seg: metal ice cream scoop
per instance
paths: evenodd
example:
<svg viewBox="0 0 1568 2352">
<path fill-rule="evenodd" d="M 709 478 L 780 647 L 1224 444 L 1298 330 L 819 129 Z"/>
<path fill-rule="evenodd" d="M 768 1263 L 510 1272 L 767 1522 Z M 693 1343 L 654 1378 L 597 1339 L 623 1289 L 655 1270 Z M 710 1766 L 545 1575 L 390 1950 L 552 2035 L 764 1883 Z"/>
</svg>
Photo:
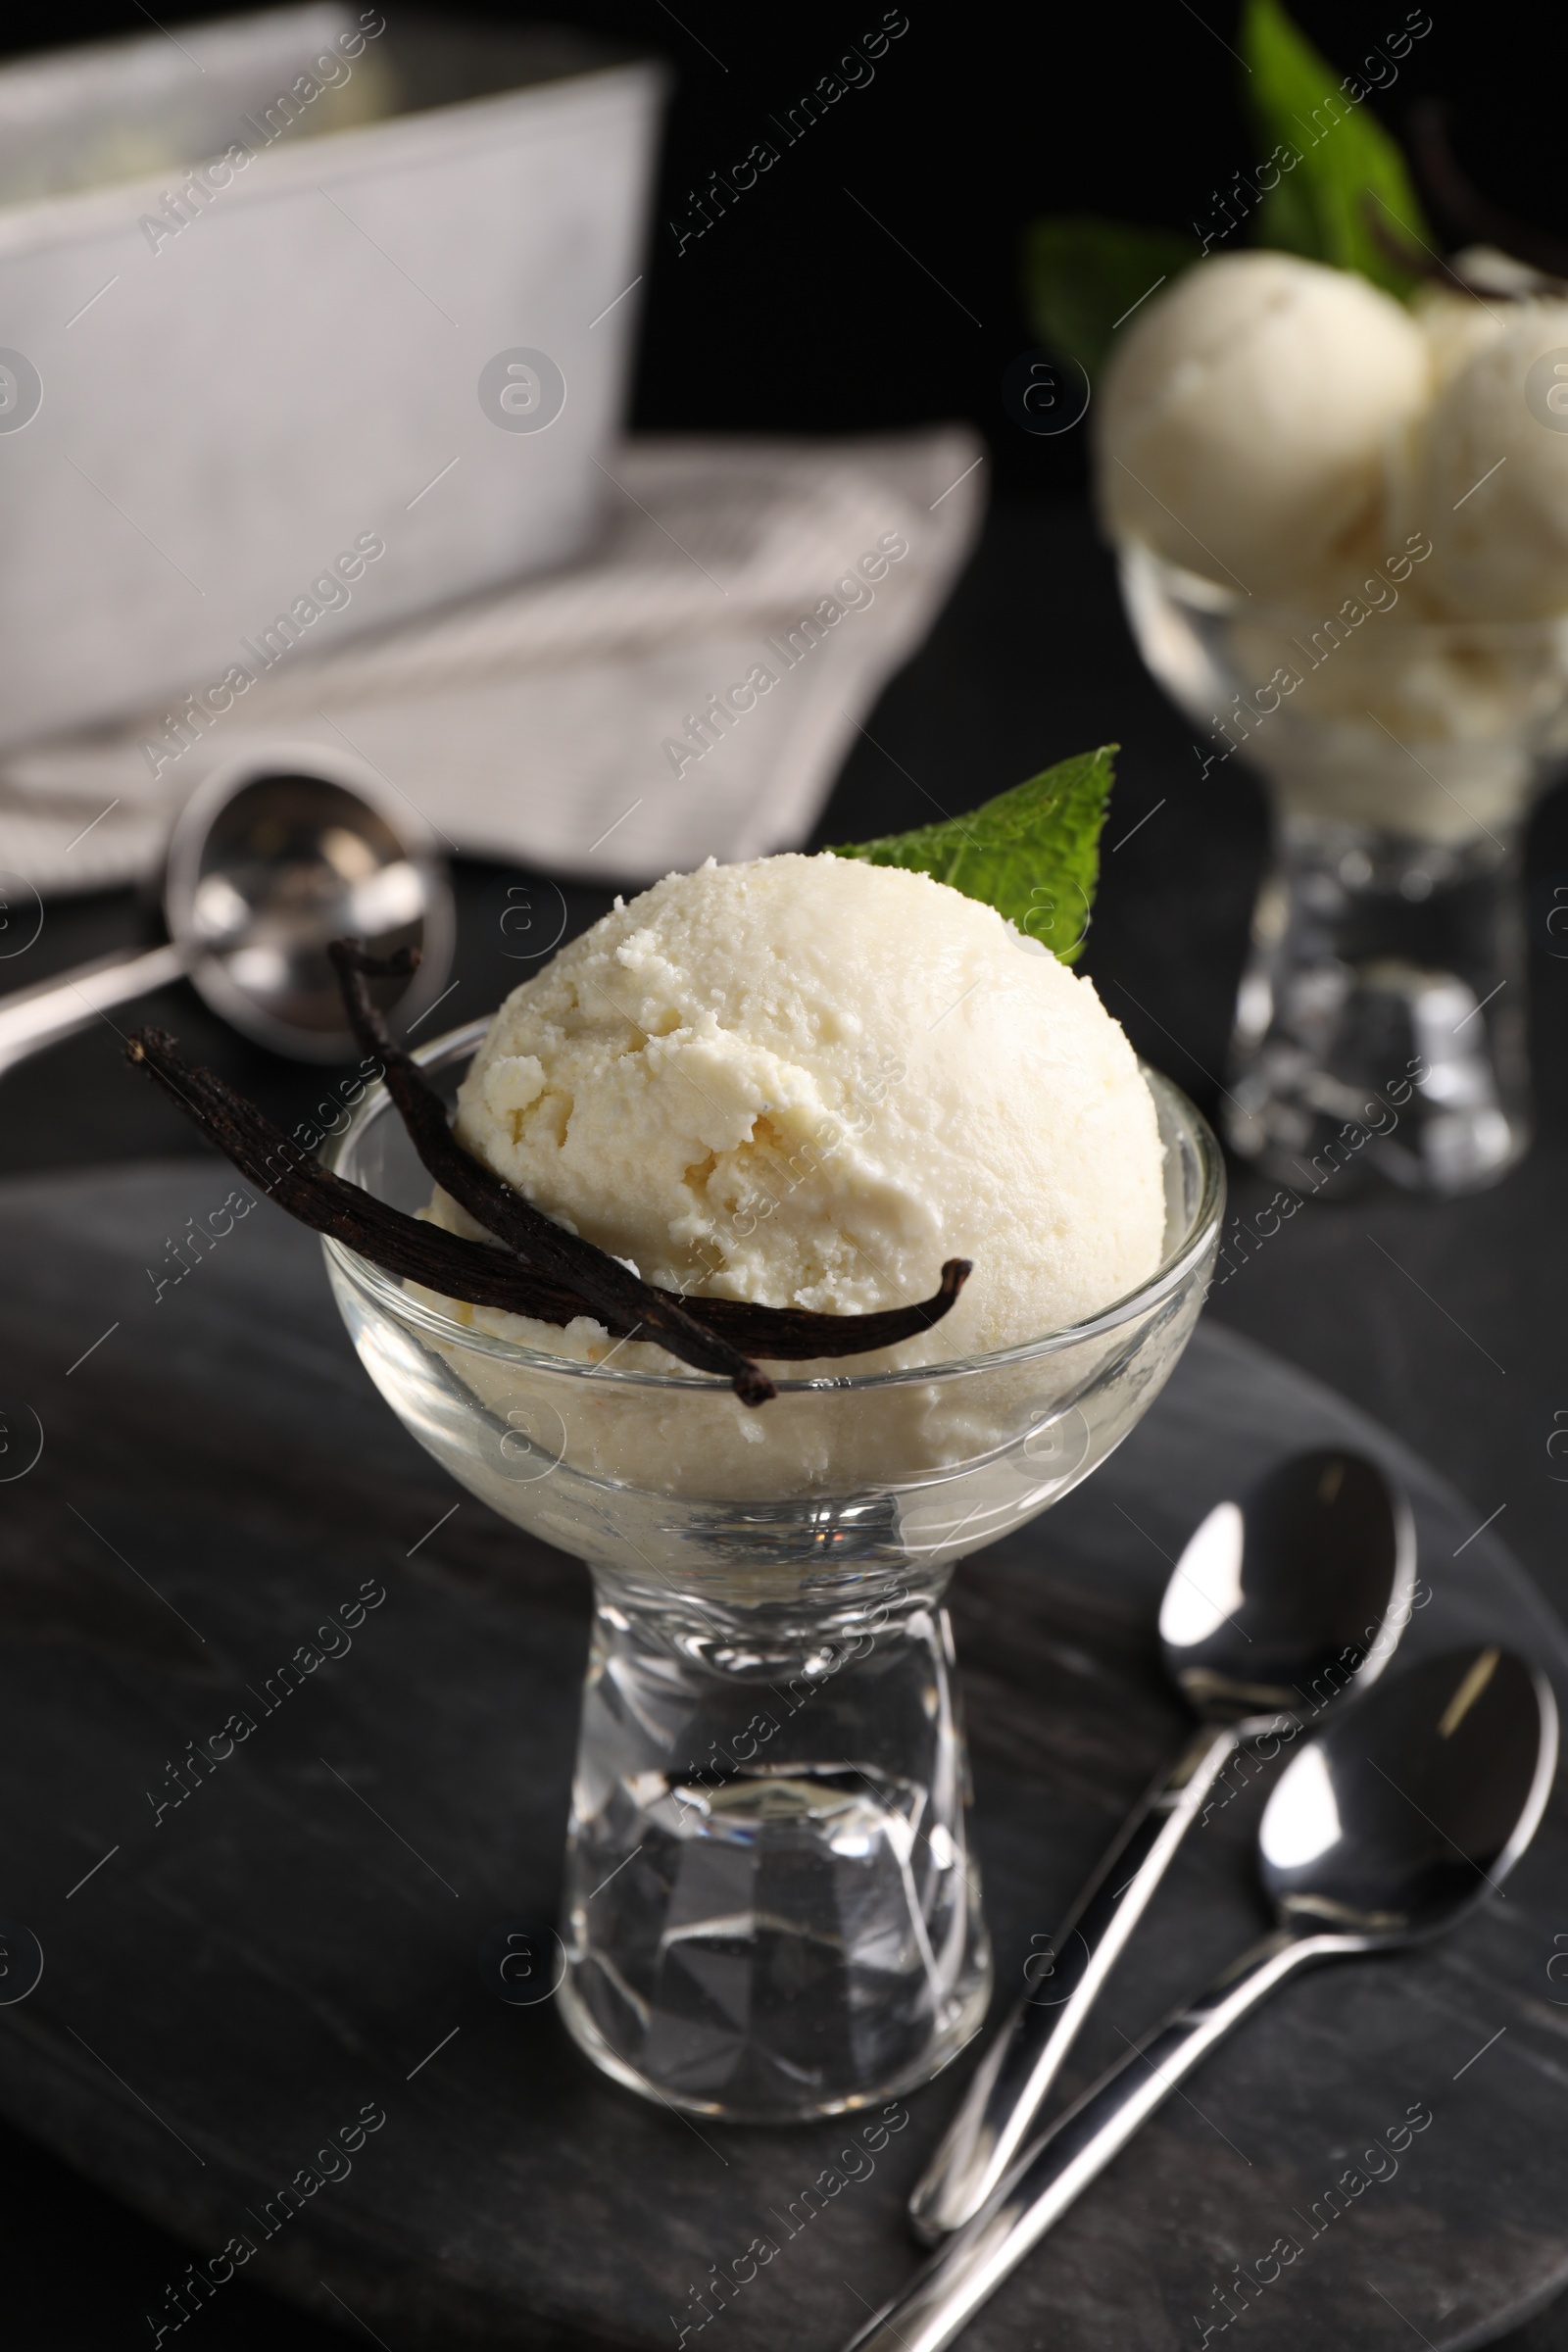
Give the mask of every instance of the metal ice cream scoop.
<svg viewBox="0 0 1568 2352">
<path fill-rule="evenodd" d="M 167 858 L 163 900 L 170 941 L 150 950 L 116 953 L 0 1001 L 0 1073 L 111 1008 L 186 976 L 216 1012 L 257 1042 L 299 1060 L 338 1061 L 356 1053 L 325 946 L 340 935 L 360 936 L 377 956 L 409 945 L 422 952 L 415 978 L 375 982 L 378 1001 L 404 1024 L 436 1000 L 450 970 L 455 929 L 451 882 L 422 820 L 370 771 L 316 749 L 275 748 L 216 772 L 195 793 L 173 826 Z"/>
</svg>

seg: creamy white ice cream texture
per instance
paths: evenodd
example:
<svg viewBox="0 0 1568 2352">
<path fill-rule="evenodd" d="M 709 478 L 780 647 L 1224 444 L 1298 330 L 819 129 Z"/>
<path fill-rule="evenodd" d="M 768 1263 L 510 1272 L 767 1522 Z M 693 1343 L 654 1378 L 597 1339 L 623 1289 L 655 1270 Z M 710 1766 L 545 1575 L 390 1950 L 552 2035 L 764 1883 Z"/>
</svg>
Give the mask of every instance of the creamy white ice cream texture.
<svg viewBox="0 0 1568 2352">
<path fill-rule="evenodd" d="M 1527 396 L 1532 365 L 1568 347 L 1568 302 L 1467 301 L 1431 291 L 1418 301 L 1417 316 L 1428 342 L 1435 399 L 1391 457 L 1389 541 L 1402 522 L 1429 536 L 1431 555 L 1406 585 L 1398 616 L 1371 618 L 1301 682 L 1285 722 L 1257 754 L 1287 808 L 1365 821 L 1448 846 L 1508 823 L 1528 803 L 1542 731 L 1560 722 L 1568 645 L 1568 434 L 1543 422 Z M 1253 664 L 1267 655 L 1268 624 L 1251 631 L 1243 623 L 1237 642 Z M 1293 659 L 1283 631 L 1274 631 L 1276 660 Z M 1424 631 L 1410 621 L 1453 624 Z"/>
<path fill-rule="evenodd" d="M 1420 289 L 1412 299 L 1411 313 L 1426 341 L 1433 395 L 1439 394 L 1466 364 L 1505 332 L 1515 306 L 1510 301 L 1478 299 L 1433 281 Z"/>
<path fill-rule="evenodd" d="M 1409 313 L 1355 275 L 1274 253 L 1207 260 L 1148 305 L 1109 368 L 1099 431 L 1101 500 L 1113 533 L 1219 585 L 1234 604 L 1229 649 L 1235 684 L 1266 713 L 1246 744 L 1284 812 L 1372 824 L 1450 848 L 1508 823 L 1527 804 L 1544 732 L 1560 727 L 1568 645 L 1568 435 L 1544 424 L 1526 398 L 1530 366 L 1568 341 L 1568 303 L 1473 300 L 1434 285 L 1419 292 Z M 1391 552 L 1423 547 L 1427 560 L 1382 577 Z"/>
<path fill-rule="evenodd" d="M 1568 302 L 1554 301 L 1506 306 L 1513 316 L 1451 376 L 1438 398 L 1423 437 L 1419 502 L 1432 516 L 1434 585 L 1454 616 L 1491 620 L 1537 620 L 1568 611 L 1568 413 L 1548 422 L 1529 396 L 1532 368 L 1559 353 L 1568 353 Z"/>
<path fill-rule="evenodd" d="M 461 1090 L 459 1137 L 529 1200 L 668 1289 L 847 1314 L 929 1297 L 948 1256 L 970 1256 L 975 1268 L 958 1306 L 932 1332 L 846 1370 L 993 1351 L 1086 1319 L 1148 1278 L 1160 1257 L 1165 1205 L 1155 1112 L 1128 1042 L 1088 982 L 1018 935 L 991 908 L 922 875 L 836 858 L 788 856 L 669 877 L 572 943 L 502 1005 Z"/>
<path fill-rule="evenodd" d="M 1143 1284 L 1159 1266 L 1167 1238 L 1163 1155 L 1155 1108 L 1128 1042 L 1092 988 L 989 907 L 922 875 L 834 858 L 788 856 L 671 877 L 605 917 L 502 1004 L 462 1087 L 457 1131 L 468 1147 L 545 1210 L 672 1289 L 854 1314 L 930 1297 L 946 1257 L 969 1256 L 975 1269 L 956 1307 L 925 1335 L 873 1354 L 773 1366 L 782 1379 L 854 1377 L 987 1354 L 1083 1323 Z M 430 1301 L 469 1330 L 613 1375 L 567 1378 L 459 1343 L 440 1351 L 488 1409 L 592 1477 L 652 1494 L 770 1498 L 920 1478 L 1019 1440 L 1074 1396 L 1119 1340 L 1113 1335 L 976 1375 L 788 1394 L 755 1410 L 645 1342 L 617 1342 L 586 1315 L 565 1328 L 458 1303 Z M 456 1230 L 477 1230 L 439 1193 L 430 1213 Z M 1050 1473 L 1044 1457 L 1008 1474 L 1019 1491 Z M 678 1376 L 670 1384 L 621 1381 L 622 1372 Z"/>
<path fill-rule="evenodd" d="M 971 1283 L 949 1317 L 898 1348 L 775 1365 L 779 1396 L 754 1409 L 647 1341 L 615 1341 L 588 1314 L 564 1328 L 405 1288 L 410 1324 L 376 1318 L 366 1363 L 408 1421 L 474 1492 L 541 1535 L 679 1579 L 694 1568 L 681 1529 L 700 1535 L 704 1573 L 756 1597 L 794 1589 L 814 1541 L 801 1498 L 854 1498 L 867 1563 L 901 1553 L 949 1562 L 1033 1514 L 1114 1447 L 1175 1362 L 1202 1298 L 1196 1283 L 1150 1299 L 1139 1292 L 1187 1233 L 1193 1173 L 1184 1156 L 1167 1168 L 1160 1115 L 1128 1042 L 1090 985 L 981 904 L 921 875 L 831 857 L 782 857 L 672 875 L 597 923 L 500 1006 L 460 1089 L 460 1138 L 544 1209 L 673 1289 L 850 1313 L 930 1298 L 945 1258 L 972 1258 Z M 440 1192 L 427 1213 L 462 1234 L 478 1229 Z M 1124 1298 L 1127 1315 L 1092 1321 Z"/>
<path fill-rule="evenodd" d="M 1100 498 L 1113 534 L 1138 538 L 1173 563 L 1253 595 L 1297 601 L 1303 587 L 1373 545 L 1382 514 L 1388 465 L 1428 399 L 1433 366 L 1424 334 L 1399 304 L 1355 274 L 1272 251 L 1216 256 L 1189 271 L 1132 321 L 1114 347 L 1097 416 Z"/>
</svg>

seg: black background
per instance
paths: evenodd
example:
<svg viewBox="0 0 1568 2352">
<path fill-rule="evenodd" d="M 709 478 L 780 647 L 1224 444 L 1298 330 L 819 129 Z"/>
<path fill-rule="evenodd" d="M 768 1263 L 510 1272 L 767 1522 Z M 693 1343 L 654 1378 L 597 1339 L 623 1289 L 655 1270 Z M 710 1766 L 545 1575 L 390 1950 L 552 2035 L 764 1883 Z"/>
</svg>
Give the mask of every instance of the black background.
<svg viewBox="0 0 1568 2352">
<path fill-rule="evenodd" d="M 667 61 L 676 77 L 658 199 L 634 421 L 638 426 L 836 432 L 964 416 L 992 440 L 1001 495 L 1052 499 L 1082 494 L 1084 439 L 1035 440 L 1012 427 L 1000 401 L 1003 372 L 1030 340 L 1017 281 L 1020 229 L 1039 214 L 1087 210 L 1189 232 L 1232 173 L 1266 155 L 1243 114 L 1231 0 L 1138 0 L 1135 6 L 964 8 L 908 0 L 908 31 L 890 45 L 869 85 L 850 92 L 708 234 L 678 254 L 667 221 L 688 217 L 687 194 L 771 133 L 766 122 L 831 71 L 849 44 L 883 22 L 883 1 L 786 7 L 580 3 L 550 8 L 464 7 L 464 16 L 505 23 L 545 16 Z M 1304 1 L 1297 21 L 1344 72 L 1412 14 L 1432 18 L 1387 93 L 1368 102 L 1396 133 L 1413 97 L 1450 100 L 1455 146 L 1472 178 L 1514 214 L 1568 234 L 1568 193 L 1562 171 L 1562 68 L 1568 37 L 1559 12 L 1439 1 L 1411 12 L 1407 0 Z M 125 0 L 96 8 L 13 8 L 5 42 L 12 51 L 148 29 L 148 16 Z M 220 12 L 166 0 L 155 16 L 168 25 Z"/>
<path fill-rule="evenodd" d="M 1237 769 L 1197 789 L 1185 732 L 1138 668 L 1084 506 L 1087 434 L 1026 435 L 1003 408 L 1002 376 L 1031 341 L 1017 275 L 1021 230 L 1039 213 L 1086 209 L 1188 230 L 1231 173 L 1261 153 L 1239 103 L 1233 9 L 1180 0 L 1124 10 L 974 10 L 908 0 L 908 28 L 854 89 L 707 235 L 678 254 L 666 223 L 689 213 L 685 192 L 730 165 L 883 14 L 881 6 L 772 9 L 608 4 L 554 9 L 555 18 L 667 60 L 677 75 L 651 248 L 633 423 L 644 428 L 840 433 L 965 416 L 987 437 L 993 515 L 981 553 L 924 656 L 893 686 L 847 768 L 819 838 L 849 839 L 973 804 L 1062 754 L 1112 736 L 1127 747 L 1089 967 L 1137 1045 L 1212 1109 L 1265 825 L 1256 788 Z M 1331 1381 L 1421 1447 L 1472 1494 L 1478 1522 L 1503 1502 L 1500 1530 L 1563 1605 L 1568 1504 L 1544 1446 L 1568 1396 L 1561 1339 L 1568 1307 L 1560 1220 L 1568 1139 L 1561 1074 L 1568 1038 L 1568 980 L 1533 919 L 1534 1039 L 1543 1128 L 1535 1155 L 1491 1196 L 1439 1208 L 1387 1199 L 1312 1204 L 1213 1301 L 1212 1310 Z M 171 2244 L 10 2131 L 0 2128 L 0 2325 L 9 2342 L 60 2350 L 142 2341 L 140 2314 L 182 2264 Z M 1563 32 L 1559 19 L 1432 0 L 1433 24 L 1377 109 L 1395 130 L 1418 94 L 1451 99 L 1456 145 L 1471 175 L 1513 212 L 1568 234 L 1561 135 Z M 8 1078 L 0 1104 L 0 1168 L 19 1170 L 200 1147 L 122 1065 L 102 1029 Z M 146 1007 L 279 1113 L 304 1114 L 316 1082 L 226 1035 L 181 991 Z M 471 864 L 459 873 L 465 922 L 453 1019 L 486 1010 L 517 974 L 494 956 L 486 909 L 511 875 Z M 148 913 L 123 892 L 52 908 L 28 980 L 147 929 Z M 237 2285 L 198 2339 L 216 2348 L 338 2343 L 342 2338 Z M 146 12 L 128 5 L 12 12 L 4 38 L 12 51 L 150 29 Z M 1298 21 L 1344 70 L 1406 18 L 1402 0 L 1299 8 Z M 1568 869 L 1568 805 L 1559 794 L 1538 812 L 1529 858 L 1538 901 Z M 1568 2317 L 1554 2313 L 1517 2341 L 1568 2346 Z M 568 888 L 574 929 L 604 901 Z M 1234 1201 L 1244 1211 L 1267 1196 L 1242 1171 Z M 212 13 L 165 0 L 161 24 Z"/>
</svg>

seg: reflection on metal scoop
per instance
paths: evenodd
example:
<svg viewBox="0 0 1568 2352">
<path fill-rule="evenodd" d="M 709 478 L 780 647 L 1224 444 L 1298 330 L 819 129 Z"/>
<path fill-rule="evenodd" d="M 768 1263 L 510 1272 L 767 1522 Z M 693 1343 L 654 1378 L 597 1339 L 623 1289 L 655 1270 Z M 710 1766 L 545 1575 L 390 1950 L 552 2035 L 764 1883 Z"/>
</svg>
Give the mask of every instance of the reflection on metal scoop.
<svg viewBox="0 0 1568 2352">
<path fill-rule="evenodd" d="M 356 1052 L 325 947 L 331 939 L 352 933 L 379 956 L 409 945 L 422 952 L 416 975 L 372 983 L 375 1000 L 405 1027 L 439 997 L 451 965 L 455 927 L 450 879 L 421 820 L 369 771 L 318 749 L 286 747 L 217 771 L 198 789 L 174 825 L 168 852 L 164 904 L 171 941 L 162 948 L 105 957 L 0 1002 L 0 1072 L 91 1021 L 97 1013 L 186 976 L 216 1012 L 259 1043 L 297 1059 L 328 1062 L 349 1059 Z"/>
</svg>

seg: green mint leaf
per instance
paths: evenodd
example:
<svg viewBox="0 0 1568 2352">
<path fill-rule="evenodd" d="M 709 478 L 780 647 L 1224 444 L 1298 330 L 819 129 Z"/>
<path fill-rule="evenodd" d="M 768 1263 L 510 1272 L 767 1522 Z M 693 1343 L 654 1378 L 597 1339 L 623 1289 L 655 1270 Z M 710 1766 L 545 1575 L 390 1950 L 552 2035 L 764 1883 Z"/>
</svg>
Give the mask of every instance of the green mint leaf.
<svg viewBox="0 0 1568 2352">
<path fill-rule="evenodd" d="M 1040 220 L 1026 232 L 1023 260 L 1025 309 L 1037 339 L 1049 349 L 1079 364 L 1093 378 L 1107 354 L 1115 326 L 1158 285 L 1167 284 L 1200 258 L 1200 246 L 1183 237 L 1087 216 Z"/>
<path fill-rule="evenodd" d="M 1109 745 L 1060 762 L 965 815 L 858 845 L 834 847 L 833 855 L 925 873 L 991 906 L 1065 962 L 1075 962 L 1084 943 L 1099 876 L 1099 844 L 1113 779 L 1112 756 L 1119 746 Z"/>
<path fill-rule="evenodd" d="M 1298 29 L 1278 0 L 1245 0 L 1240 50 L 1250 71 L 1243 90 L 1262 141 L 1274 150 L 1267 162 L 1281 170 L 1277 185 L 1263 196 L 1256 217 L 1256 241 L 1362 274 L 1396 296 L 1407 297 L 1419 278 L 1391 255 L 1371 224 L 1375 219 L 1385 234 L 1412 252 L 1432 238 L 1401 152 L 1366 104 L 1373 86 L 1353 73 L 1341 77 Z"/>
</svg>

